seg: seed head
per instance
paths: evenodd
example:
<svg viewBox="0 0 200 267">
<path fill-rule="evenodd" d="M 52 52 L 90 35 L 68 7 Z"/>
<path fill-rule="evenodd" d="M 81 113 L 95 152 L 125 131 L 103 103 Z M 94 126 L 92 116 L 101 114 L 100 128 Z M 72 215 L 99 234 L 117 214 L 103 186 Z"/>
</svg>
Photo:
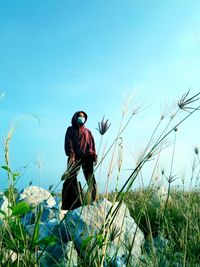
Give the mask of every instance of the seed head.
<svg viewBox="0 0 200 267">
<path fill-rule="evenodd" d="M 191 112 L 189 111 L 194 109 L 196 109 L 190 105 L 192 104 L 198 100 L 200 99 L 200 92 L 190 97 L 189 98 L 190 88 L 187 92 L 187 93 L 184 94 L 178 102 L 178 107 L 183 110 L 186 111 Z"/>
<path fill-rule="evenodd" d="M 96 128 L 102 136 L 103 135 L 107 132 L 107 131 L 109 128 L 111 124 L 111 122 L 109 125 L 108 120 L 108 118 L 105 122 L 104 119 L 105 116 L 104 115 L 101 121 L 102 122 L 98 122 L 98 128 Z"/>
</svg>

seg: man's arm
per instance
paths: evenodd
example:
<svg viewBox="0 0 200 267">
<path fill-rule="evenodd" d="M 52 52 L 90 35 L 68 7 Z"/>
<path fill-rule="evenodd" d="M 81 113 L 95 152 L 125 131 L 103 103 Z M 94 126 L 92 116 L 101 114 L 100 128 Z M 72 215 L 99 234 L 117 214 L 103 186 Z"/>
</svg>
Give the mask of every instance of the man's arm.
<svg viewBox="0 0 200 267">
<path fill-rule="evenodd" d="M 72 130 L 69 126 L 68 128 L 65 135 L 65 144 L 64 146 L 65 150 L 65 154 L 71 158 L 74 158 L 75 160 L 75 155 L 73 147 L 73 143 L 72 134 L 73 136 Z"/>
</svg>

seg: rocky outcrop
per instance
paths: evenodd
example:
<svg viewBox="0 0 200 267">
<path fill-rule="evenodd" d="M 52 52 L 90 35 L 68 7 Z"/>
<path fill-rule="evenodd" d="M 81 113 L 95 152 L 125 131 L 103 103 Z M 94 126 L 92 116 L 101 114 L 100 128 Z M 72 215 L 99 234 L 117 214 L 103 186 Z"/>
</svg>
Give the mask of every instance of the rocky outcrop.
<svg viewBox="0 0 200 267">
<path fill-rule="evenodd" d="M 31 205 L 32 206 L 37 206 L 42 203 L 46 204 L 50 208 L 57 204 L 55 200 L 50 193 L 50 192 L 37 186 L 31 186 L 25 189 L 21 192 L 19 200 L 21 201 L 25 201 Z"/>
<path fill-rule="evenodd" d="M 110 262 L 122 262 L 126 263 L 129 254 L 130 252 L 130 260 L 133 267 L 141 253 L 141 246 L 144 242 L 144 238 L 143 234 L 136 224 L 133 218 L 131 217 L 127 208 L 124 204 L 120 205 L 117 203 L 114 205 L 106 199 L 103 199 L 97 203 L 93 203 L 92 205 L 84 206 L 68 212 L 64 220 L 68 231 L 70 234 L 72 239 L 82 255 L 82 256 L 86 256 L 89 250 L 83 245 L 89 239 L 88 246 L 94 256 L 98 252 L 100 258 L 105 252 L 105 259 L 109 259 Z M 95 243 L 95 248 L 93 251 L 92 247 Z M 111 215 L 108 215 L 109 211 Z"/>
<path fill-rule="evenodd" d="M 60 201 L 57 197 L 56 201 L 48 191 L 36 186 L 30 186 L 22 191 L 18 198 L 18 201 L 25 201 L 30 205 L 31 209 L 21 216 L 21 221 L 24 228 L 31 240 L 36 238 L 36 240 L 40 265 L 44 267 L 55 266 L 66 266 L 73 267 L 78 266 L 78 261 L 82 261 L 90 266 L 98 266 L 100 261 L 104 267 L 109 266 L 118 267 L 126 266 L 128 258 L 130 266 L 134 266 L 137 262 L 141 254 L 141 246 L 144 242 L 144 238 L 143 234 L 136 224 L 134 220 L 130 215 L 127 207 L 123 204 L 115 203 L 114 205 L 105 198 L 97 202 L 70 211 L 60 210 Z M 8 209 L 8 203 L 4 195 L 0 197 L 0 208 L 4 211 Z M 45 245 L 47 241 L 53 241 L 50 245 Z"/>
</svg>

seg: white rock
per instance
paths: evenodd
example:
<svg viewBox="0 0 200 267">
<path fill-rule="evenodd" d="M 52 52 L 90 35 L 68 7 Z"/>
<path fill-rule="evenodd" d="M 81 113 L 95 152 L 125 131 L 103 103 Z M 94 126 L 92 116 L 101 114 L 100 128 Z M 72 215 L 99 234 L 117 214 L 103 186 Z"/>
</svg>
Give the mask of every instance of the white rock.
<svg viewBox="0 0 200 267">
<path fill-rule="evenodd" d="M 45 205 L 41 204 L 43 205 L 38 206 L 31 211 L 26 214 L 25 215 L 21 220 L 22 224 L 26 226 L 31 225 L 29 224 L 34 224 L 36 222 L 39 211 L 39 209 L 41 213 L 40 222 L 46 222 L 46 223 L 50 220 L 54 219 L 56 217 L 55 210 L 44 204 Z"/>
<path fill-rule="evenodd" d="M 131 217 L 127 208 L 123 203 L 116 211 L 116 215 L 112 223 L 111 229 L 105 229 L 105 232 L 109 231 L 108 236 L 108 241 L 110 241 L 106 249 L 106 254 L 109 258 L 118 257 L 124 258 L 124 256 L 128 256 L 129 251 L 126 249 L 131 247 L 132 242 L 134 235 L 135 237 L 134 243 L 132 247 L 131 254 L 132 262 L 135 261 L 136 262 L 138 258 L 141 254 L 141 246 L 144 242 L 144 238 L 143 234 L 136 224 L 133 218 Z M 112 206 L 112 203 L 105 199 L 104 199 L 99 202 L 92 205 L 81 207 L 74 210 L 68 212 L 65 219 L 66 226 L 71 235 L 72 239 L 75 243 L 76 247 L 81 251 L 82 255 L 84 255 L 86 250 L 81 250 L 82 245 L 84 240 L 85 240 L 89 237 L 98 235 L 100 230 L 105 223 L 106 217 L 109 211 Z M 113 240 L 111 240 L 111 232 L 115 232 L 117 237 Z M 113 212 L 117 207 L 118 203 L 116 203 L 113 208 Z"/>
<path fill-rule="evenodd" d="M 58 245 L 51 248 L 47 251 L 44 252 L 40 260 L 40 266 L 45 267 L 58 267 L 56 266 L 63 267 L 77 267 L 78 265 L 78 254 L 76 250 L 72 241 L 70 241 L 65 244 Z"/>
<path fill-rule="evenodd" d="M 70 241 L 66 244 L 65 249 L 64 256 L 62 260 L 61 261 L 61 266 L 66 267 L 77 267 L 78 265 L 78 254 L 74 246 L 74 245 L 73 241 Z"/>
<path fill-rule="evenodd" d="M 42 222 L 39 223 L 39 240 L 41 240 L 52 235 L 56 237 L 59 243 L 60 242 L 65 243 L 69 241 L 70 238 L 64 223 L 59 223 L 58 220 L 54 219 L 47 221 L 46 223 Z M 26 229 L 29 235 L 32 236 L 33 236 L 35 228 L 35 224 L 34 224 L 27 226 Z"/>
<path fill-rule="evenodd" d="M 20 200 L 26 201 L 27 202 L 32 206 L 36 206 L 43 202 L 50 207 L 52 207 L 57 204 L 56 203 L 56 202 L 50 193 L 50 192 L 37 186 L 31 186 L 27 188 L 23 190 L 23 191 L 20 195 Z"/>
<path fill-rule="evenodd" d="M 59 221 L 63 220 L 66 215 L 68 212 L 68 210 L 60 210 L 58 213 L 57 218 Z"/>
<path fill-rule="evenodd" d="M 155 200 L 160 203 L 166 202 L 166 201 L 169 196 L 169 200 L 171 200 L 171 196 L 169 195 L 168 197 L 168 190 L 163 186 L 157 186 L 159 187 L 155 187 L 153 191 L 153 196 L 154 200 Z"/>
</svg>

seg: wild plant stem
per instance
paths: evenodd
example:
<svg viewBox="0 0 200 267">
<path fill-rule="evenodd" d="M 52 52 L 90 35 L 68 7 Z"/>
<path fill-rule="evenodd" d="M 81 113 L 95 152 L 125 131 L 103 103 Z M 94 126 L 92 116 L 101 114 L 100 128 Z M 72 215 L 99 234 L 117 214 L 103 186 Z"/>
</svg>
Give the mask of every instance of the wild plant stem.
<svg viewBox="0 0 200 267">
<path fill-rule="evenodd" d="M 103 135 L 101 135 L 100 143 L 98 149 L 97 155 L 99 156 L 100 151 L 102 143 L 103 137 Z"/>
<path fill-rule="evenodd" d="M 178 123 L 171 129 L 166 133 L 163 136 L 161 135 L 146 155 L 143 156 L 143 157 L 138 164 L 126 181 L 117 195 L 116 200 L 119 200 L 119 202 L 115 210 L 118 209 L 121 204 L 122 198 L 123 200 L 123 195 L 122 193 L 126 187 L 126 192 L 128 192 L 128 191 L 137 177 L 137 176 L 141 169 L 144 165 L 151 157 L 154 151 L 163 141 L 168 136 L 169 136 L 172 131 L 173 131 L 180 125 L 195 112 L 200 108 L 200 106 L 199 106 L 196 108 L 186 116 Z M 108 218 L 112 209 L 110 209 L 106 217 Z"/>
<path fill-rule="evenodd" d="M 118 134 L 116 138 L 114 139 L 113 143 L 111 143 L 110 147 L 108 149 L 101 160 L 97 165 L 94 171 L 96 171 L 96 170 L 104 159 L 105 159 L 108 154 L 119 138 L 119 137 L 124 131 L 132 119 L 134 115 L 134 113 L 132 113 L 130 117 L 124 126 Z"/>
<path fill-rule="evenodd" d="M 173 147 L 172 154 L 171 163 L 169 176 L 168 181 L 167 196 L 164 208 L 164 212 L 163 213 L 165 217 L 166 210 L 168 205 L 168 204 L 170 196 L 171 186 L 172 181 L 173 183 L 173 175 L 172 177 L 173 166 L 175 153 L 176 139 L 176 135 L 177 131 L 175 129 L 175 133 Z"/>
</svg>

